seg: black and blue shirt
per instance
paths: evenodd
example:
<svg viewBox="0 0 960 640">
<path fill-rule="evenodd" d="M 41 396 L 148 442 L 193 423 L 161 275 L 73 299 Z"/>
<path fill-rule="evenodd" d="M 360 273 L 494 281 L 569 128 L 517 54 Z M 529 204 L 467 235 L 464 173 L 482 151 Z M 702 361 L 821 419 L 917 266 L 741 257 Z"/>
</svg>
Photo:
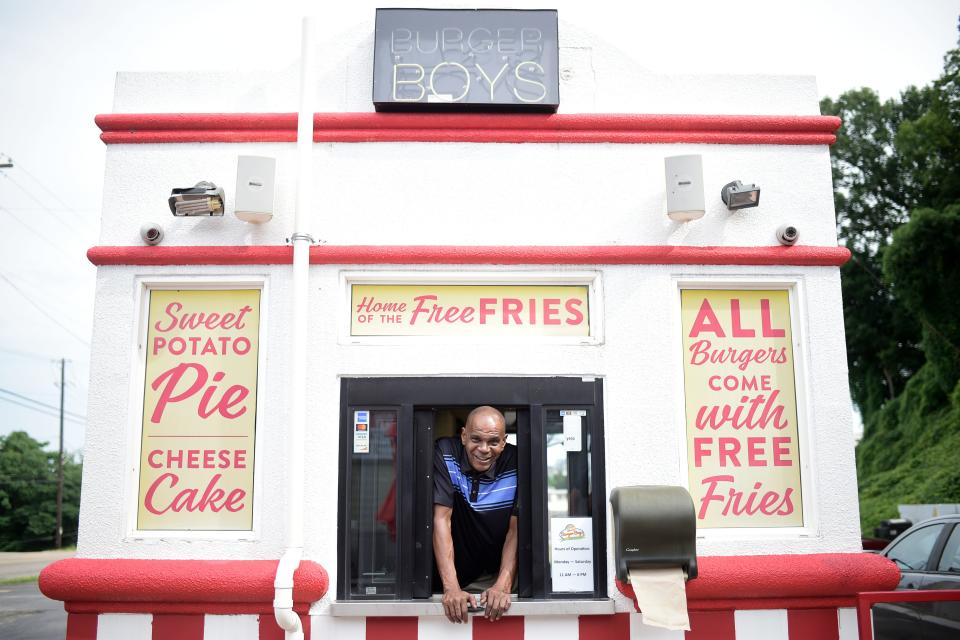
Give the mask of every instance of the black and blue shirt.
<svg viewBox="0 0 960 640">
<path fill-rule="evenodd" d="M 437 439 L 435 449 L 434 472 L 434 503 L 452 508 L 451 523 L 455 565 L 460 586 L 464 587 L 484 575 L 491 574 L 495 576 L 499 573 L 503 545 L 509 526 L 511 516 L 516 515 L 517 499 L 517 455 L 515 446 L 508 443 L 493 465 L 484 472 L 475 471 L 470 465 L 464 446 L 458 437 Z"/>
</svg>

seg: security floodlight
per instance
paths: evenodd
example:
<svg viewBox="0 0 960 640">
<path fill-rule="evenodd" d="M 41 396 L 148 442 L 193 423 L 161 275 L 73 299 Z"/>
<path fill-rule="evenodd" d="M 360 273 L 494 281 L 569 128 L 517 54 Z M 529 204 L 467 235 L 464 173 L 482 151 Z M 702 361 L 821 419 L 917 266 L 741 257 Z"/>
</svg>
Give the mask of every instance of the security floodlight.
<svg viewBox="0 0 960 640">
<path fill-rule="evenodd" d="M 738 179 L 725 185 L 721 191 L 721 198 L 723 202 L 730 211 L 759 206 L 760 188 L 753 184 L 744 185 Z"/>
<path fill-rule="evenodd" d="M 186 188 L 174 188 L 168 200 L 169 207 L 174 216 L 222 216 L 224 211 L 224 190 L 211 182 L 201 180 L 194 187 Z"/>
</svg>

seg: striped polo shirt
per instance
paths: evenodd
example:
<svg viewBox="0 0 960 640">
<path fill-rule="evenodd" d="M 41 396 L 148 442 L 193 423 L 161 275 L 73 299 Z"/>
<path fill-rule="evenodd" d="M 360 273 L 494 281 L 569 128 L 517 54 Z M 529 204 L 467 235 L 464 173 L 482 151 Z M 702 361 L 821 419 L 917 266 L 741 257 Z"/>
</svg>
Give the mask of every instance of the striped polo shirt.
<svg viewBox="0 0 960 640">
<path fill-rule="evenodd" d="M 434 473 L 434 503 L 452 508 L 452 531 L 455 564 L 459 583 L 463 587 L 488 573 L 496 576 L 499 571 L 503 545 L 512 515 L 516 515 L 517 495 L 517 455 L 515 446 L 507 444 L 493 466 L 485 472 L 477 472 L 471 467 L 461 440 L 456 437 L 437 439 L 435 450 Z"/>
</svg>

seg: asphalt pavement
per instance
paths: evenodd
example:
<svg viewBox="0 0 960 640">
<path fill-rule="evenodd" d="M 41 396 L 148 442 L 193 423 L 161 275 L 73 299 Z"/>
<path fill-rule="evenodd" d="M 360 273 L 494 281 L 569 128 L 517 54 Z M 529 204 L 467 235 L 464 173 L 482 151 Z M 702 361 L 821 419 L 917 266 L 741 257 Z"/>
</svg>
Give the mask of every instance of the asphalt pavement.
<svg viewBox="0 0 960 640">
<path fill-rule="evenodd" d="M 35 580 L 20 584 L 0 585 L 0 637 L 4 640 L 61 640 L 65 639 L 67 616 L 62 602 L 50 600 L 41 594 Z M 0 580 L 38 575 L 41 569 L 51 562 L 74 555 L 73 551 L 47 551 L 43 552 L 0 553 Z"/>
</svg>

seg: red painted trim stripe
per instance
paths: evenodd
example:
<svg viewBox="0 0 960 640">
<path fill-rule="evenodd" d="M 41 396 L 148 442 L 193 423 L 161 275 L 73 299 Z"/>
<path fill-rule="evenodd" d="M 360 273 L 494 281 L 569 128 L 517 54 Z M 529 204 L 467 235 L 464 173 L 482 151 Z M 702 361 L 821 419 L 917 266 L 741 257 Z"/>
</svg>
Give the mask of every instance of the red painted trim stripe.
<svg viewBox="0 0 960 640">
<path fill-rule="evenodd" d="M 734 611 L 732 609 L 727 611 L 689 611 L 691 629 L 685 633 L 685 640 L 735 640 L 736 636 Z M 811 640 L 817 636 L 811 636 L 803 640 Z"/>
<path fill-rule="evenodd" d="M 366 617 L 366 640 L 418 640 L 418 617 Z"/>
<path fill-rule="evenodd" d="M 285 640 L 285 632 L 276 622 L 274 615 L 265 612 L 258 617 L 258 640 Z M 306 639 L 310 637 L 305 635 Z"/>
<path fill-rule="evenodd" d="M 319 245 L 310 248 L 310 264 L 457 264 L 544 265 L 659 264 L 839 266 L 850 258 L 850 251 L 844 247 L 812 246 L 722 247 L 706 246 L 437 246 Z M 288 246 L 98 246 L 87 250 L 88 259 L 96 266 L 139 265 L 217 265 L 288 264 L 292 262 L 292 248 Z"/>
<path fill-rule="evenodd" d="M 630 640 L 630 618 L 628 613 L 619 613 L 611 615 L 581 615 L 578 620 L 579 640 Z"/>
<path fill-rule="evenodd" d="M 692 115 L 658 114 L 399 114 L 377 113 L 319 113 L 314 115 L 314 142 L 400 142 L 545 143 L 704 143 L 729 144 L 829 145 L 835 142 L 840 120 L 834 116 Z M 297 113 L 178 113 L 174 114 L 102 114 L 95 117 L 104 143 L 270 142 L 294 142 L 296 138 Z"/>
<path fill-rule="evenodd" d="M 524 618 L 520 616 L 510 616 L 504 617 L 494 623 L 480 616 L 474 616 L 472 619 L 472 640 L 523 640 L 524 636 Z"/>
<path fill-rule="evenodd" d="M 839 621 L 837 609 L 809 609 L 807 610 L 788 610 L 788 637 L 792 640 L 807 640 L 813 638 L 820 640 L 839 640 Z"/>
<path fill-rule="evenodd" d="M 97 640 L 98 618 L 98 614 L 85 614 L 72 613 L 68 614 L 65 640 Z"/>
<path fill-rule="evenodd" d="M 204 640 L 204 616 L 200 614 L 190 615 L 162 614 L 154 614 L 152 620 L 152 640 L 168 640 L 172 639 L 183 640 Z"/>
<path fill-rule="evenodd" d="M 262 614 L 258 619 L 258 640 L 285 640 L 285 632 L 277 623 L 272 612 Z M 299 615 L 304 634 L 304 638 L 310 640 L 310 617 L 305 611 Z"/>
</svg>

